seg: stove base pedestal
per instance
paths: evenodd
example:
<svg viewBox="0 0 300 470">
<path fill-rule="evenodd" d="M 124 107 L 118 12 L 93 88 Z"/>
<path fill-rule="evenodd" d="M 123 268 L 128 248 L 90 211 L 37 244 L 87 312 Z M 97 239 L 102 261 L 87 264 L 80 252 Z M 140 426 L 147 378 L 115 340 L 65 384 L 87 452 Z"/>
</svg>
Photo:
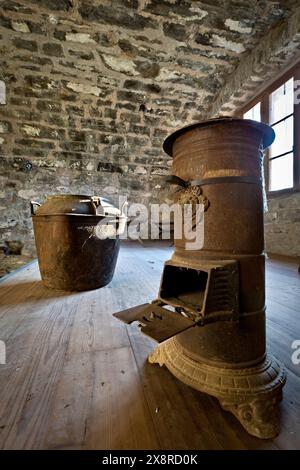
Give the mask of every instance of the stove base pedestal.
<svg viewBox="0 0 300 470">
<path fill-rule="evenodd" d="M 282 398 L 282 388 L 286 380 L 284 371 L 280 365 L 272 356 L 268 355 L 264 361 L 252 367 L 242 368 L 223 368 L 210 365 L 193 359 L 187 355 L 175 336 L 159 345 L 148 357 L 149 363 L 157 363 L 161 366 L 165 365 L 176 378 L 195 389 L 213 396 L 218 399 L 223 409 L 230 411 L 237 418 L 248 433 L 262 439 L 274 438 L 279 432 L 279 403 Z"/>
</svg>

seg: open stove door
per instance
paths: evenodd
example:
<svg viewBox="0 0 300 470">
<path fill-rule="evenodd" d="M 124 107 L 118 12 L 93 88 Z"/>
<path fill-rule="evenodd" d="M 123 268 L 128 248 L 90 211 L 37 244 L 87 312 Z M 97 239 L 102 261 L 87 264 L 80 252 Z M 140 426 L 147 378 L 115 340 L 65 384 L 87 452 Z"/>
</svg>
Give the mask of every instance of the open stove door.
<svg viewBox="0 0 300 470">
<path fill-rule="evenodd" d="M 150 337 L 160 343 L 181 332 L 196 325 L 194 321 L 176 312 L 173 312 L 154 303 L 151 304 L 148 303 L 130 308 L 114 314 L 114 316 L 125 323 L 130 324 L 135 321 L 139 322 L 142 333 Z"/>
<path fill-rule="evenodd" d="M 170 260 L 165 263 L 160 287 L 159 298 L 151 303 L 142 304 L 114 314 L 116 318 L 128 324 L 138 321 L 142 332 L 157 341 L 162 342 L 189 328 L 197 326 L 204 326 L 209 323 L 220 321 L 239 321 L 239 298 L 238 265 L 235 260 L 222 260 L 217 262 L 207 261 L 195 269 L 185 264 L 176 263 Z"/>
</svg>

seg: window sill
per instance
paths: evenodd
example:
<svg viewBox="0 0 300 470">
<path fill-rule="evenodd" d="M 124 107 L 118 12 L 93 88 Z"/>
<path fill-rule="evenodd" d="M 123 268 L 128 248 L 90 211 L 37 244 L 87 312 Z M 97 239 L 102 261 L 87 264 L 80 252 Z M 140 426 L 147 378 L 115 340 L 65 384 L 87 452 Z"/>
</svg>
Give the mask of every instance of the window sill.
<svg viewBox="0 0 300 470">
<path fill-rule="evenodd" d="M 291 195 L 300 191 L 300 188 L 287 188 L 289 189 L 285 189 L 269 192 L 267 192 L 267 200 L 268 200 L 282 196 L 286 196 Z"/>
</svg>

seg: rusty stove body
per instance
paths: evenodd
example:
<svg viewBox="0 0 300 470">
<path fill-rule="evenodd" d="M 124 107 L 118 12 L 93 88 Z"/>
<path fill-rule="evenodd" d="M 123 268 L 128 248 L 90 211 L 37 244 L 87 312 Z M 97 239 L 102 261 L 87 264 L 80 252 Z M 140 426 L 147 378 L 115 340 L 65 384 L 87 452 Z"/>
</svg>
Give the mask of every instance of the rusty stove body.
<svg viewBox="0 0 300 470">
<path fill-rule="evenodd" d="M 180 195 L 191 191 L 205 204 L 204 223 L 204 244 L 200 250 L 187 250 L 185 237 L 175 241 L 175 251 L 171 259 L 165 263 L 158 297 L 150 304 L 145 304 L 114 314 L 117 318 L 128 323 L 139 321 L 142 331 L 161 343 L 149 357 L 149 362 L 164 365 L 179 379 L 196 389 L 217 397 L 222 407 L 234 414 L 249 433 L 261 438 L 271 438 L 279 433 L 279 404 L 285 379 L 285 374 L 278 362 L 266 352 L 265 329 L 265 266 L 263 212 L 263 158 L 262 149 L 267 147 L 274 141 L 274 131 L 266 125 L 253 121 L 234 118 L 220 118 L 185 127 L 169 136 L 164 143 L 164 150 L 173 157 L 173 181 L 182 185 Z"/>
</svg>

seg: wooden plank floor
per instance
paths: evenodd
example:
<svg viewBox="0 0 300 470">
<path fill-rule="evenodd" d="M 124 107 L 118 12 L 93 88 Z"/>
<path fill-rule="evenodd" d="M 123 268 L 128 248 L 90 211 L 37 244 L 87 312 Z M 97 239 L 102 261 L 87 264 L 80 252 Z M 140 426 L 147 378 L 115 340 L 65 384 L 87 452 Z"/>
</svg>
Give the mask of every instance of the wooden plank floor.
<svg viewBox="0 0 300 470">
<path fill-rule="evenodd" d="M 0 447 L 4 449 L 293 449 L 300 449 L 300 366 L 291 363 L 292 341 L 300 338 L 300 279 L 295 263 L 269 260 L 267 264 L 268 332 L 268 347 L 285 365 L 288 372 L 288 379 L 282 404 L 282 432 L 276 439 L 263 441 L 248 435 L 232 415 L 222 410 L 215 399 L 192 389 L 177 380 L 164 368 L 147 363 L 147 356 L 156 344 L 141 334 L 136 326 L 126 326 L 111 316 L 113 312 L 153 299 L 157 294 L 163 261 L 169 258 L 172 248 L 158 246 L 145 248 L 138 244 L 128 243 L 122 246 L 115 276 L 110 285 L 98 290 L 81 293 L 69 293 L 47 290 L 41 283 L 37 264 L 33 263 L 0 283 L 0 339 L 5 341 L 7 350 L 7 365 L 0 365 Z"/>
</svg>

